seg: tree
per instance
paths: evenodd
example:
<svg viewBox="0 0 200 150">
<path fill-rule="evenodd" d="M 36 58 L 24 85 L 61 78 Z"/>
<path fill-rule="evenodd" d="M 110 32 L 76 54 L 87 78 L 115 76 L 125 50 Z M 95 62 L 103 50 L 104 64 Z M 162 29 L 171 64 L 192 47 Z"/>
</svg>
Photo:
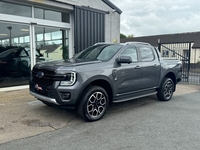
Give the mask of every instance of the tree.
<svg viewBox="0 0 200 150">
<path fill-rule="evenodd" d="M 130 35 L 128 35 L 127 38 L 134 38 L 134 35 L 132 34 Z"/>
<path fill-rule="evenodd" d="M 120 34 L 120 38 L 127 38 L 126 35 L 125 35 L 121 33 Z"/>
</svg>

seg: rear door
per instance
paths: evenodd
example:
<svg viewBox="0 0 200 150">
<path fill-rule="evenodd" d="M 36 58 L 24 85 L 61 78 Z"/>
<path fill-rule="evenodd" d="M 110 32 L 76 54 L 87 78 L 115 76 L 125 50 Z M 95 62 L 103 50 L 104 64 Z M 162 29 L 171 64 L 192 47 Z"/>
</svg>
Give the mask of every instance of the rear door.
<svg viewBox="0 0 200 150">
<path fill-rule="evenodd" d="M 140 60 L 142 63 L 142 81 L 141 83 L 142 89 L 154 88 L 157 87 L 158 83 L 159 83 L 160 75 L 161 72 L 160 71 L 161 68 L 160 63 L 153 47 L 149 46 L 140 46 L 139 48 L 138 46 L 139 57 L 140 55 Z"/>
</svg>

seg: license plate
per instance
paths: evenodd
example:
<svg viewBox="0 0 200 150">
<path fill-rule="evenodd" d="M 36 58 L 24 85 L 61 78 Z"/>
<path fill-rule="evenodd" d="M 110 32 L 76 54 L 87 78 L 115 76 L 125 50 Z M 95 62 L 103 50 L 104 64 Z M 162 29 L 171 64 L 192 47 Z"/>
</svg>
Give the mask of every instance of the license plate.
<svg viewBox="0 0 200 150">
<path fill-rule="evenodd" d="M 38 91 L 43 91 L 44 89 L 45 88 L 37 84 L 35 84 L 35 89 Z"/>
</svg>

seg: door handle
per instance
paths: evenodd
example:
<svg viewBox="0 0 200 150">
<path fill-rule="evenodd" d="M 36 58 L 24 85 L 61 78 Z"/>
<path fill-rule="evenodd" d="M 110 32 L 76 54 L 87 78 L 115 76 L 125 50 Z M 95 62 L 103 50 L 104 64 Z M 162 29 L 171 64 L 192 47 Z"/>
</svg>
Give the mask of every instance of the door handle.
<svg viewBox="0 0 200 150">
<path fill-rule="evenodd" d="M 156 65 L 155 63 L 153 67 L 157 67 L 157 63 Z"/>
<path fill-rule="evenodd" d="M 136 66 L 135 69 L 140 69 L 141 67 L 140 66 Z"/>
</svg>

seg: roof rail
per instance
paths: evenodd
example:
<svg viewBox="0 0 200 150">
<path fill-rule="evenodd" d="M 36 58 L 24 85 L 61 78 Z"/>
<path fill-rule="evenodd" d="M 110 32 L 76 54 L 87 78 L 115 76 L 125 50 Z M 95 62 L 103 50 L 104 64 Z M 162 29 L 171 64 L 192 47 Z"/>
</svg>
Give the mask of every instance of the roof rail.
<svg viewBox="0 0 200 150">
<path fill-rule="evenodd" d="M 97 42 L 99 43 L 95 43 L 94 45 L 103 44 L 121 44 L 123 43 L 118 43 L 106 42 Z"/>
<path fill-rule="evenodd" d="M 149 43 L 143 42 L 127 42 L 125 43 L 126 45 L 133 44 L 137 44 L 150 45 Z"/>
<path fill-rule="evenodd" d="M 107 42 L 97 42 L 99 43 L 95 43 L 94 45 L 103 44 L 113 44 L 115 43 Z"/>
</svg>

